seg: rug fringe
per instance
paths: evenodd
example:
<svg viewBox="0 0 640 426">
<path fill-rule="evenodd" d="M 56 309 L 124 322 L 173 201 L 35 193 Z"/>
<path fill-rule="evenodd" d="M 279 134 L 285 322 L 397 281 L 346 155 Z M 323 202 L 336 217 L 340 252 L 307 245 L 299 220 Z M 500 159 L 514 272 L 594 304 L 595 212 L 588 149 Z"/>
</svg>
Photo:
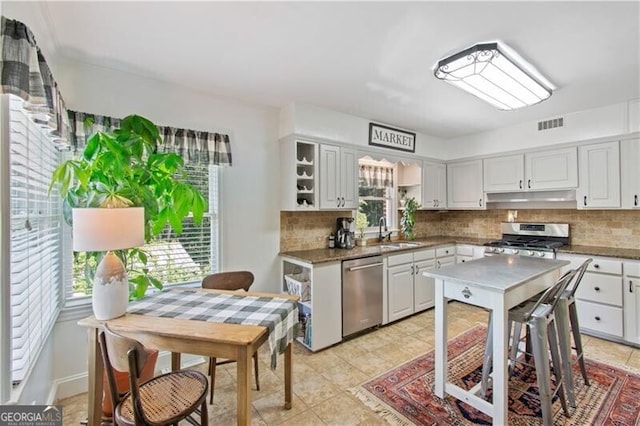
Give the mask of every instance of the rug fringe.
<svg viewBox="0 0 640 426">
<path fill-rule="evenodd" d="M 380 417 L 388 423 L 394 426 L 412 426 L 414 423 L 407 422 L 405 417 L 403 416 L 395 410 L 378 400 L 374 396 L 363 390 L 358 388 L 352 388 L 348 390 L 352 395 L 359 399 L 366 407 L 372 410 Z"/>
</svg>

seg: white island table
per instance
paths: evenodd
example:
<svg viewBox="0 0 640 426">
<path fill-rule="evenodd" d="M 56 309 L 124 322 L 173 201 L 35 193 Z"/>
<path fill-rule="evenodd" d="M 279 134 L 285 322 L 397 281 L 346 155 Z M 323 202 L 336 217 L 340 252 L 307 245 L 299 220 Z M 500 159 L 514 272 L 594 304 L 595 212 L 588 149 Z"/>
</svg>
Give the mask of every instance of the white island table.
<svg viewBox="0 0 640 426">
<path fill-rule="evenodd" d="M 509 331 L 507 330 L 508 310 L 551 286 L 559 276 L 562 267 L 570 263 L 566 261 L 542 259 L 520 256 L 496 255 L 424 272 L 425 276 L 435 278 L 435 321 L 436 325 L 435 356 L 435 395 L 444 399 L 445 392 L 491 416 L 495 425 L 508 425 L 508 347 Z M 448 300 L 456 300 L 492 310 L 493 314 L 493 404 L 477 395 L 481 384 L 466 390 L 448 381 L 447 372 L 447 304 Z"/>
</svg>

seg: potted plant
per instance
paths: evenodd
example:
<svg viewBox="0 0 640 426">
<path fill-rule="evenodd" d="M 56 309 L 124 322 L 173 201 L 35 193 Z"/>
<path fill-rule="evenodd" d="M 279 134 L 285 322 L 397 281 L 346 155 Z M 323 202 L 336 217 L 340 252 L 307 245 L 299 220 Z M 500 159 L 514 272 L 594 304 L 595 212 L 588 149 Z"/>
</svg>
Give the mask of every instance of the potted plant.
<svg viewBox="0 0 640 426">
<path fill-rule="evenodd" d="M 359 246 L 366 246 L 366 241 L 364 233 L 364 229 L 369 225 L 367 217 L 365 213 L 358 211 L 355 222 L 356 222 L 356 227 L 359 231 L 359 236 L 357 242 Z"/>
<path fill-rule="evenodd" d="M 400 223 L 402 232 L 407 240 L 413 240 L 415 237 L 414 231 L 415 223 L 415 218 L 416 212 L 421 206 L 415 199 L 415 197 L 411 197 L 406 200 L 403 212 Z"/>
<path fill-rule="evenodd" d="M 195 223 L 200 223 L 207 208 L 206 199 L 192 186 L 182 181 L 184 160 L 175 153 L 157 153 L 157 146 L 161 141 L 157 126 L 147 119 L 136 115 L 130 115 L 122 120 L 118 129 L 105 132 L 97 132 L 90 136 L 80 157 L 65 162 L 56 168 L 53 174 L 50 189 L 56 185 L 63 200 L 63 213 L 65 221 L 71 225 L 71 209 L 81 207 L 144 207 L 145 239 L 147 244 L 164 229 L 167 224 L 178 234 L 182 232 L 182 221 L 192 213 Z M 161 282 L 150 275 L 147 266 L 147 255 L 141 248 L 115 251 L 130 273 L 130 298 L 142 298 L 150 285 L 159 289 L 163 287 Z M 103 253 L 87 253 L 84 267 L 87 284 L 91 285 L 93 271 Z"/>
</svg>

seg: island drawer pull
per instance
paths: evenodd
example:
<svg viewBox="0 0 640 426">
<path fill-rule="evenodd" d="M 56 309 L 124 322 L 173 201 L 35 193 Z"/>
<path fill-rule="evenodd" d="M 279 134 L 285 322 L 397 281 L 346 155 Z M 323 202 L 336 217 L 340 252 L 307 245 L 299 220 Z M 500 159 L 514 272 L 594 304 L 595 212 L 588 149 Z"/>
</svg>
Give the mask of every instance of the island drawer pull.
<svg viewBox="0 0 640 426">
<path fill-rule="evenodd" d="M 463 294 L 464 298 L 469 299 L 472 294 L 468 287 L 465 287 L 462 291 L 462 296 Z"/>
</svg>

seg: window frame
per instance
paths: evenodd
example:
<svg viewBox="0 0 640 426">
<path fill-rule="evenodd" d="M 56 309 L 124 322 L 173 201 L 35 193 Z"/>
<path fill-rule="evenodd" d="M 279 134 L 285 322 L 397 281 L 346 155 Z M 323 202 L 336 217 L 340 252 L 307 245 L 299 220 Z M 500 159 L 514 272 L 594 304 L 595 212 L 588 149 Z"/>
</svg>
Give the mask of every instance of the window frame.
<svg viewBox="0 0 640 426">
<path fill-rule="evenodd" d="M 398 192 L 398 171 L 397 162 L 391 162 L 387 160 L 376 160 L 367 155 L 358 157 L 358 169 L 359 171 L 360 165 L 381 166 L 393 169 L 393 186 L 388 187 L 389 194 L 387 198 L 388 202 L 388 212 L 386 220 L 387 221 L 386 225 L 389 231 L 394 232 L 398 232 L 400 227 L 398 210 L 397 206 Z M 379 230 L 379 223 L 380 217 L 376 223 L 369 223 L 368 227 L 364 229 L 365 236 L 378 236 Z M 367 197 L 360 197 L 360 179 L 358 175 L 358 209 L 356 213 L 360 211 L 360 200 Z M 358 235 L 359 230 L 356 230 L 356 235 Z"/>
</svg>

